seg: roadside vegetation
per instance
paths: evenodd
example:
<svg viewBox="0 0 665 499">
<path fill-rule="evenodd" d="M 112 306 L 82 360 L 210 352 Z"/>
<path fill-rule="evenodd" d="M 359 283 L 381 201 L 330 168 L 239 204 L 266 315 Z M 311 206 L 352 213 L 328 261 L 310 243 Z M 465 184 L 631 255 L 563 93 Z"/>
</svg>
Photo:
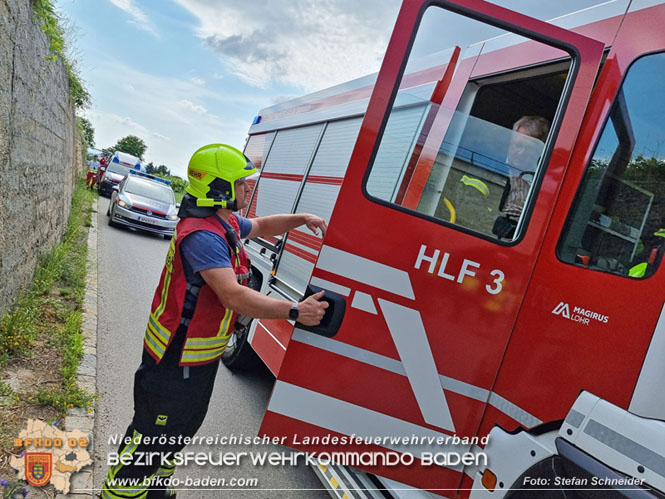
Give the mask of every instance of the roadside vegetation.
<svg viewBox="0 0 665 499">
<path fill-rule="evenodd" d="M 87 237 L 92 218 L 91 206 L 96 195 L 85 188 L 81 179 L 76 186 L 72 201 L 71 212 L 63 239 L 41 258 L 31 285 L 20 294 L 13 309 L 3 314 L 0 320 L 0 429 L 0 478 L 9 478 L 15 473 L 7 466 L 14 440 L 29 418 L 38 418 L 48 422 L 61 421 L 69 408 L 78 407 L 92 411 L 95 395 L 84 392 L 76 384 L 76 373 L 83 354 L 82 309 L 86 279 Z"/>
<path fill-rule="evenodd" d="M 49 38 L 49 49 L 51 54 L 49 60 L 54 62 L 58 59 L 62 60 L 68 76 L 70 97 L 76 109 L 81 110 L 90 106 L 91 102 L 91 96 L 85 87 L 84 83 L 79 74 L 74 60 L 67 56 L 67 39 L 68 33 L 63 26 L 63 23 L 58 14 L 51 0 L 31 0 L 32 7 L 35 14 L 42 24 L 42 29 Z"/>
</svg>

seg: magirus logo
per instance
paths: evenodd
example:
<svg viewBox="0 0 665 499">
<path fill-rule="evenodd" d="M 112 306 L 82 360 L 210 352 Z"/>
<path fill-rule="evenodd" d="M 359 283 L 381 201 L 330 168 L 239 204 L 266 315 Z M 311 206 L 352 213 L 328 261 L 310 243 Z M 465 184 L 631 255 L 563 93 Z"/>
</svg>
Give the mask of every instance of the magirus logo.
<svg viewBox="0 0 665 499">
<path fill-rule="evenodd" d="M 600 314 L 574 305 L 571 313 L 571 306 L 565 302 L 561 302 L 552 310 L 552 314 L 561 316 L 566 319 L 586 325 L 588 325 L 592 319 L 602 323 L 608 323 L 609 319 L 607 315 Z"/>
</svg>

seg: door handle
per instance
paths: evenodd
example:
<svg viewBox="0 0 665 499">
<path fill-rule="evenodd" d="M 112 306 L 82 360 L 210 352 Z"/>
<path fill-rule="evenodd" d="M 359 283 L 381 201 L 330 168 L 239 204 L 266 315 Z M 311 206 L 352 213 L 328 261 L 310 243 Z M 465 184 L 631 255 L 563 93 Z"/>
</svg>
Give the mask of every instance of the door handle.
<svg viewBox="0 0 665 499">
<path fill-rule="evenodd" d="M 325 312 L 324 316 L 318 326 L 306 326 L 297 322 L 295 327 L 317 334 L 327 337 L 332 337 L 336 335 L 342 323 L 344 317 L 346 306 L 346 302 L 343 296 L 328 290 L 309 284 L 305 292 L 304 299 L 323 290 L 324 294 L 321 300 L 326 301 L 329 305 Z"/>
</svg>

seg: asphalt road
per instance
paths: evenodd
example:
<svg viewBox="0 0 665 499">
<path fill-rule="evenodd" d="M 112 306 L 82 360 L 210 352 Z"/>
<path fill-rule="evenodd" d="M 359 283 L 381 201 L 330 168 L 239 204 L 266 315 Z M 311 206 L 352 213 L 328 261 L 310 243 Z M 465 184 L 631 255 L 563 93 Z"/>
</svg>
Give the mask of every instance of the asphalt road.
<svg viewBox="0 0 665 499">
<path fill-rule="evenodd" d="M 100 196 L 98 211 L 98 371 L 97 383 L 100 396 L 97 406 L 95 432 L 95 466 L 96 488 L 100 488 L 108 468 L 106 464 L 108 452 L 117 451 L 117 445 L 109 445 L 109 436 L 123 435 L 133 415 L 133 375 L 140 362 L 143 338 L 150 305 L 163 265 L 169 242 L 161 237 L 124 228 L 110 228 L 106 214 L 109 200 Z M 178 469 L 175 476 L 183 481 L 208 478 L 243 479 L 258 479 L 258 486 L 243 490 L 208 490 L 200 489 L 178 491 L 178 498 L 220 497 L 247 498 L 282 497 L 305 498 L 325 498 L 329 496 L 312 470 L 305 465 L 295 466 L 254 466 L 244 459 L 239 466 L 205 467 L 193 464 Z M 198 435 L 211 437 L 229 435 L 256 435 L 269 399 L 274 380 L 268 371 L 247 375 L 234 375 L 221 364 L 207 417 Z M 218 446 L 198 446 L 184 449 L 199 452 L 288 452 L 285 448 L 271 445 L 260 445 L 255 447 L 243 446 L 226 447 Z"/>
</svg>

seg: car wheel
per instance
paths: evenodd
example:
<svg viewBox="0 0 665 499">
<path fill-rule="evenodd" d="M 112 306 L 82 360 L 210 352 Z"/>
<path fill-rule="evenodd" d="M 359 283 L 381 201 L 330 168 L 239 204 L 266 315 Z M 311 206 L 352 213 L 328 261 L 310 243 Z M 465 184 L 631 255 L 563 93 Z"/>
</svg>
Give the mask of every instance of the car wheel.
<svg viewBox="0 0 665 499">
<path fill-rule="evenodd" d="M 111 214 L 110 211 L 111 204 L 109 203 L 106 214 L 107 217 L 110 217 Z"/>
<path fill-rule="evenodd" d="M 117 227 L 118 225 L 117 223 L 113 221 L 113 212 L 110 208 L 109 210 L 109 216 L 108 225 L 112 227 Z"/>
<path fill-rule="evenodd" d="M 169 240 L 172 238 L 172 234 L 165 234 L 163 235 L 164 239 Z"/>
</svg>

